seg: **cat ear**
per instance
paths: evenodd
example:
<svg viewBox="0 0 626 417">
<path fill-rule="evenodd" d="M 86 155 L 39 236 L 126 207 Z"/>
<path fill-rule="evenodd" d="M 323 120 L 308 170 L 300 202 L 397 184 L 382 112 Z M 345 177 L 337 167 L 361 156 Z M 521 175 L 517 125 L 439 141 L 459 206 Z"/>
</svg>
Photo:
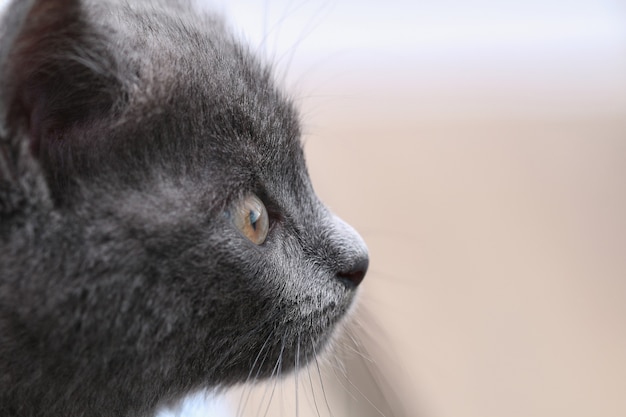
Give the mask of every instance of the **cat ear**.
<svg viewBox="0 0 626 417">
<path fill-rule="evenodd" d="M 3 25 L 4 32 L 0 42 L 0 138 L 3 149 L 0 153 L 0 183 L 5 183 L 5 188 L 15 188 L 15 182 L 25 177 L 40 175 L 34 172 L 36 165 L 47 171 L 47 164 L 58 150 L 71 150 L 72 134 L 81 124 L 97 118 L 99 113 L 113 105 L 113 94 L 110 87 L 116 80 L 111 74 L 112 60 L 108 56 L 100 37 L 91 26 L 78 0 L 14 0 L 5 13 Z M 11 204 L 0 201 L 0 206 Z"/>
</svg>

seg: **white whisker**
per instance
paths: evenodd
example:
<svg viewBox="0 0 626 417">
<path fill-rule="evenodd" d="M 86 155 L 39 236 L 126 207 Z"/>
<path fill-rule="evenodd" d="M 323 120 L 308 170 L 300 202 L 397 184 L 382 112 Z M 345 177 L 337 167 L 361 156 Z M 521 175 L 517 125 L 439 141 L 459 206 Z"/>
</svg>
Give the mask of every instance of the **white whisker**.
<svg viewBox="0 0 626 417">
<path fill-rule="evenodd" d="M 319 378 L 320 384 L 322 391 L 325 403 L 330 416 L 332 417 L 333 414 L 330 407 L 326 393 L 320 368 L 316 350 L 315 348 L 315 344 L 312 338 L 311 339 L 311 344 L 314 355 L 315 356 L 313 356 L 317 371 Z M 318 414 L 319 416 L 319 411 Z"/>
<path fill-rule="evenodd" d="M 296 412 L 296 416 L 299 416 L 299 399 L 298 395 L 299 367 L 300 345 L 300 334 L 298 334 L 297 345 L 296 349 L 295 362 L 295 380 L 294 378 L 295 384 L 295 394 Z"/>
<path fill-rule="evenodd" d="M 243 388 L 240 399 L 237 409 L 236 414 L 237 417 L 243 416 L 245 409 L 250 397 L 252 390 L 251 384 L 250 387 L 246 389 L 246 387 Z M 255 359 L 251 368 L 248 376 L 246 380 L 246 384 L 248 384 L 253 373 L 256 365 L 267 344 L 273 335 L 273 331 L 266 339 L 259 351 Z M 258 381 L 257 380 L 263 365 L 270 351 L 267 351 L 264 356 L 261 362 L 254 378 L 254 382 Z"/>
<path fill-rule="evenodd" d="M 315 409 L 318 416 L 319 417 L 321 417 L 317 403 L 316 397 L 315 395 L 315 391 L 312 380 L 310 370 L 310 366 L 307 366 L 307 372 L 309 381 Z"/>
</svg>

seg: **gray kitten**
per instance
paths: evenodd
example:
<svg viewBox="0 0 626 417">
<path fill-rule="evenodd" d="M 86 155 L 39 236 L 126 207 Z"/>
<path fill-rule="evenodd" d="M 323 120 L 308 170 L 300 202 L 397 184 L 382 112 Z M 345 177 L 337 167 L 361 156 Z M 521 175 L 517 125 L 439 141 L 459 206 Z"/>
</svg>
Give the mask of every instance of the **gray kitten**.
<svg viewBox="0 0 626 417">
<path fill-rule="evenodd" d="M 323 349 L 351 305 L 368 265 L 367 249 L 355 231 L 333 215 L 316 198 L 305 167 L 297 114 L 289 100 L 276 89 L 270 72 L 227 32 L 219 19 L 199 14 L 185 1 L 14 0 L 5 14 L 0 41 L 0 416 L 150 416 L 159 407 L 197 389 L 226 387 L 252 377 L 269 377 L 305 364 Z"/>
</svg>

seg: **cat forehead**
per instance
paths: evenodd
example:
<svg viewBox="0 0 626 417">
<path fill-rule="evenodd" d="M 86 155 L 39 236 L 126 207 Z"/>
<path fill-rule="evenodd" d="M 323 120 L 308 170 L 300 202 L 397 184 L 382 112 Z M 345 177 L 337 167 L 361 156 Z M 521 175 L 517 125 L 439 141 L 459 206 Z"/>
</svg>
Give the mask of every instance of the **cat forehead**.
<svg viewBox="0 0 626 417">
<path fill-rule="evenodd" d="M 253 77 L 257 79 L 261 69 L 251 58 L 247 52 L 229 33 L 222 19 L 208 13 L 199 13 L 187 2 L 166 3 L 161 1 L 151 2 L 121 2 L 108 0 L 90 7 L 83 3 L 89 29 L 93 30 L 100 48 L 107 50 L 114 76 L 121 82 L 131 96 L 152 95 L 156 99 L 166 100 L 186 85 L 197 83 L 194 87 L 217 88 L 228 83 L 232 84 L 243 70 L 254 73 Z"/>
<path fill-rule="evenodd" d="M 197 152 L 210 159 L 227 161 L 231 165 L 265 172 L 302 170 L 304 164 L 301 147 L 298 115 L 290 99 L 277 89 L 269 67 L 261 63 L 244 44 L 234 37 L 221 17 L 195 10 L 189 1 L 176 2 L 140 2 L 122 7 L 110 7 L 109 18 L 101 29 L 110 48 L 127 102 L 122 118 L 132 125 L 138 120 L 147 120 L 143 124 L 165 133 L 163 140 L 169 141 L 178 135 L 181 142 L 181 157 L 194 157 L 199 155 L 186 155 L 186 151 Z"/>
</svg>

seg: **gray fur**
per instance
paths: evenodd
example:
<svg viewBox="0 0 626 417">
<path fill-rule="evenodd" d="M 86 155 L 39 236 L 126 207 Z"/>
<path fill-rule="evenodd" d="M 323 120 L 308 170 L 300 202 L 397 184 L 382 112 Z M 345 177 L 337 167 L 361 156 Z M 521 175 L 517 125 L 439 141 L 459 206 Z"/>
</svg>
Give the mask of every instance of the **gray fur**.
<svg viewBox="0 0 626 417">
<path fill-rule="evenodd" d="M 246 381 L 250 374 L 268 378 L 279 365 L 284 373 L 305 362 L 321 351 L 353 302 L 356 287 L 367 267 L 367 250 L 356 232 L 332 215 L 316 198 L 305 168 L 297 114 L 288 98 L 276 89 L 270 72 L 230 35 L 219 18 L 199 15 L 186 1 L 140 1 L 15 0 L 5 14 L 0 49 L 0 416 L 151 416 L 158 407 L 199 388 L 218 389 Z M 273 225 L 265 243 L 257 247 L 246 239 L 229 220 L 229 207 L 250 191 L 260 196 L 269 210 Z"/>
</svg>

